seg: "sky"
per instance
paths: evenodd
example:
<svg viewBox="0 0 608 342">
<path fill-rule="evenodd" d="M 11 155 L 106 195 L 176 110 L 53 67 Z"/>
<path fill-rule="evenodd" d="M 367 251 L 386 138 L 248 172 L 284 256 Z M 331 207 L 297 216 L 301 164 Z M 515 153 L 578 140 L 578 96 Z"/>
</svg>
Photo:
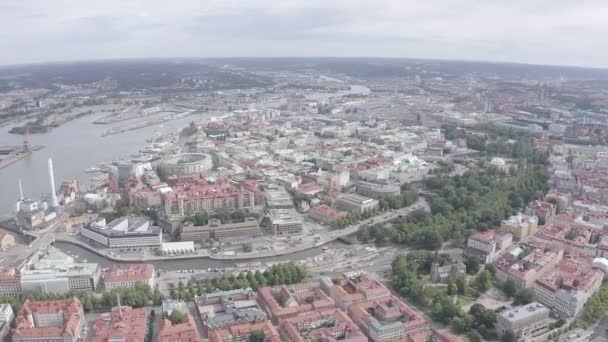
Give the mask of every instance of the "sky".
<svg viewBox="0 0 608 342">
<path fill-rule="evenodd" d="M 608 1 L 602 0 L 244 0 L 0 0 L 0 65 L 79 60 L 128 58 L 201 57 L 377 57 L 475 60 L 603 67 L 608 67 Z"/>
</svg>

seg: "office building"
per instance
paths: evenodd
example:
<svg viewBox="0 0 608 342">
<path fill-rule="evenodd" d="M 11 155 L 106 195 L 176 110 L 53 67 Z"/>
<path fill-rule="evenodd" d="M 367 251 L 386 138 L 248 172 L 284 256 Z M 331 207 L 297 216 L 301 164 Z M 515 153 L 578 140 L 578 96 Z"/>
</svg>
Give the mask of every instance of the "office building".
<svg viewBox="0 0 608 342">
<path fill-rule="evenodd" d="M 12 332 L 12 341 L 17 342 L 31 342 L 50 341 L 77 342 L 82 340 L 85 323 L 85 318 L 82 306 L 78 298 L 74 297 L 63 300 L 37 301 L 26 300 L 21 307 L 16 318 L 16 325 Z"/>
<path fill-rule="evenodd" d="M 289 209 L 294 207 L 293 200 L 290 194 L 286 191 L 284 187 L 276 185 L 271 185 L 265 189 L 264 196 L 265 196 L 266 206 L 269 209 Z"/>
<path fill-rule="evenodd" d="M 273 235 L 280 236 L 296 234 L 301 234 L 303 229 L 303 224 L 301 219 L 297 213 L 294 209 L 273 209 L 268 211 L 267 218 L 268 226 L 271 231 Z"/>
<path fill-rule="evenodd" d="M 356 191 L 360 194 L 372 198 L 378 199 L 383 198 L 387 198 L 399 196 L 401 192 L 401 188 L 397 185 L 382 184 L 360 181 L 356 183 Z"/>
<path fill-rule="evenodd" d="M 589 342 L 593 334 L 593 330 L 586 330 L 581 328 L 577 328 L 572 330 L 565 332 L 558 337 L 558 342 Z"/>
<path fill-rule="evenodd" d="M 379 204 L 378 200 L 355 194 L 347 194 L 349 195 L 344 195 L 336 199 L 335 205 L 338 210 L 350 212 L 353 211 L 357 211 L 362 213 L 365 210 L 372 209 L 376 209 Z"/>
<path fill-rule="evenodd" d="M 125 248 L 148 247 L 159 247 L 162 242 L 162 230 L 158 227 L 151 225 L 151 221 L 143 219 L 130 219 L 126 217 L 116 219 L 107 224 L 105 219 L 101 219 L 81 228 L 81 235 L 103 246 L 111 248 Z"/>
<path fill-rule="evenodd" d="M 70 292 L 94 292 L 97 288 L 101 273 L 101 269 L 98 263 L 78 263 L 71 257 L 51 246 L 45 251 L 41 251 L 37 253 L 32 257 L 30 267 L 22 269 L 20 273 L 20 284 L 22 292 L 31 293 L 33 292 L 58 294 Z"/>
<path fill-rule="evenodd" d="M 203 226 L 195 226 L 192 224 L 186 225 L 181 228 L 180 240 L 189 241 L 221 240 L 238 239 L 244 239 L 253 238 L 261 236 L 261 231 L 257 219 L 253 217 L 246 217 L 243 222 L 237 222 L 223 223 L 218 219 L 210 219 L 207 225 Z"/>
<path fill-rule="evenodd" d="M 506 310 L 497 315 L 496 329 L 498 334 L 501 336 L 507 333 L 511 333 L 519 341 L 528 341 L 546 333 L 549 329 L 549 318 L 550 310 L 545 306 L 537 302 L 531 303 Z"/>
</svg>

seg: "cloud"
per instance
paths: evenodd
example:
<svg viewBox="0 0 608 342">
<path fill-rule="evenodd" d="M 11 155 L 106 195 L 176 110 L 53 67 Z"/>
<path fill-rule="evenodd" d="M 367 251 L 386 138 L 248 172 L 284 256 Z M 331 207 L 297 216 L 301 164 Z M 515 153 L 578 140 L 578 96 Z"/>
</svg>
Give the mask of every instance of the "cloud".
<svg viewBox="0 0 608 342">
<path fill-rule="evenodd" d="M 144 0 L 112 0 L 96 1 L 74 0 L 22 0 L 4 4 L 0 1 L 0 39 L 3 43 L 0 64 L 108 58 L 257 56 L 374 56 L 487 60 L 608 67 L 608 51 L 602 48 L 608 28 L 608 7 L 603 0 L 354 0 L 220 0 L 182 0 L 178 1 Z"/>
</svg>

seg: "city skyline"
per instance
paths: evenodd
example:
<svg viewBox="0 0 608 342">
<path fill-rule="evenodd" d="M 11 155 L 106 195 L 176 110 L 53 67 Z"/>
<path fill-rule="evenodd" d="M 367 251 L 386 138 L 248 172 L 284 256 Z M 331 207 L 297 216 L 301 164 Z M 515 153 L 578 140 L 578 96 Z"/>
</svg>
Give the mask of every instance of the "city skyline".
<svg viewBox="0 0 608 342">
<path fill-rule="evenodd" d="M 178 6 L 157 2 L 109 2 L 85 4 L 69 0 L 51 3 L 29 0 L 14 4 L 0 4 L 0 18 L 4 24 L 2 36 L 5 52 L 0 59 L 0 65 L 85 60 L 192 57 L 197 58 L 220 57 L 387 57 L 487 61 L 595 67 L 607 67 L 606 53 L 595 50 L 608 26 L 604 19 L 608 14 L 608 7 L 596 0 L 579 2 L 553 1 L 513 1 L 508 3 L 466 0 L 450 1 L 401 1 L 349 2 L 347 6 L 339 1 L 283 1 L 279 3 L 264 1 L 204 2 L 184 1 Z"/>
</svg>

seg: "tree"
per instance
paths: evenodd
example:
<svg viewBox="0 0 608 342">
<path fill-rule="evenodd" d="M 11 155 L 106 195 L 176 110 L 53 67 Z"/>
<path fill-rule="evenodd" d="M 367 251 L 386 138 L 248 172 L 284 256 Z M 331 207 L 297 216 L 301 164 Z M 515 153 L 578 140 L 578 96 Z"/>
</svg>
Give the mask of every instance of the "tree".
<svg viewBox="0 0 608 342">
<path fill-rule="evenodd" d="M 501 336 L 501 341 L 504 342 L 517 342 L 517 338 L 516 337 L 512 332 L 508 331 Z"/>
<path fill-rule="evenodd" d="M 466 267 L 466 270 L 468 274 L 475 274 L 479 271 L 480 267 L 480 263 L 479 259 L 475 257 L 472 257 L 465 260 L 464 263 Z"/>
<path fill-rule="evenodd" d="M 535 298 L 535 296 L 534 292 L 532 288 L 524 288 L 519 290 L 518 290 L 514 296 L 514 300 L 513 305 L 524 305 L 533 302 Z"/>
<path fill-rule="evenodd" d="M 480 272 L 473 281 L 473 286 L 482 293 L 487 291 L 492 286 L 492 282 L 490 273 L 486 270 Z"/>
<path fill-rule="evenodd" d="M 517 288 L 515 283 L 512 279 L 508 279 L 503 283 L 502 287 L 503 291 L 508 298 L 512 297 L 516 294 L 517 290 Z"/>
<path fill-rule="evenodd" d="M 496 274 L 496 268 L 494 264 L 487 264 L 485 267 L 486 270 L 488 270 L 492 276 L 494 278 Z"/>
<path fill-rule="evenodd" d="M 178 309 L 174 309 L 171 313 L 169 317 L 169 321 L 170 320 L 172 324 L 179 324 L 183 322 L 187 314 Z"/>
<path fill-rule="evenodd" d="M 249 337 L 249 342 L 264 342 L 266 338 L 263 332 L 259 330 L 258 330 L 251 332 L 251 333 Z"/>
<path fill-rule="evenodd" d="M 467 335 L 468 338 L 470 342 L 481 342 L 483 339 L 481 335 L 475 330 L 471 330 Z"/>
<path fill-rule="evenodd" d="M 450 280 L 449 279 L 447 286 L 447 295 L 451 296 L 456 295 L 457 291 L 456 285 L 455 285 L 454 281 Z"/>
<path fill-rule="evenodd" d="M 435 230 L 427 230 L 419 233 L 417 235 L 416 243 L 418 247 L 423 249 L 432 250 L 432 251 L 441 249 L 443 242 L 441 235 Z"/>
<path fill-rule="evenodd" d="M 466 278 L 463 276 L 461 276 L 456 279 L 456 281 L 457 291 L 459 295 L 464 295 L 466 291 Z"/>
</svg>

